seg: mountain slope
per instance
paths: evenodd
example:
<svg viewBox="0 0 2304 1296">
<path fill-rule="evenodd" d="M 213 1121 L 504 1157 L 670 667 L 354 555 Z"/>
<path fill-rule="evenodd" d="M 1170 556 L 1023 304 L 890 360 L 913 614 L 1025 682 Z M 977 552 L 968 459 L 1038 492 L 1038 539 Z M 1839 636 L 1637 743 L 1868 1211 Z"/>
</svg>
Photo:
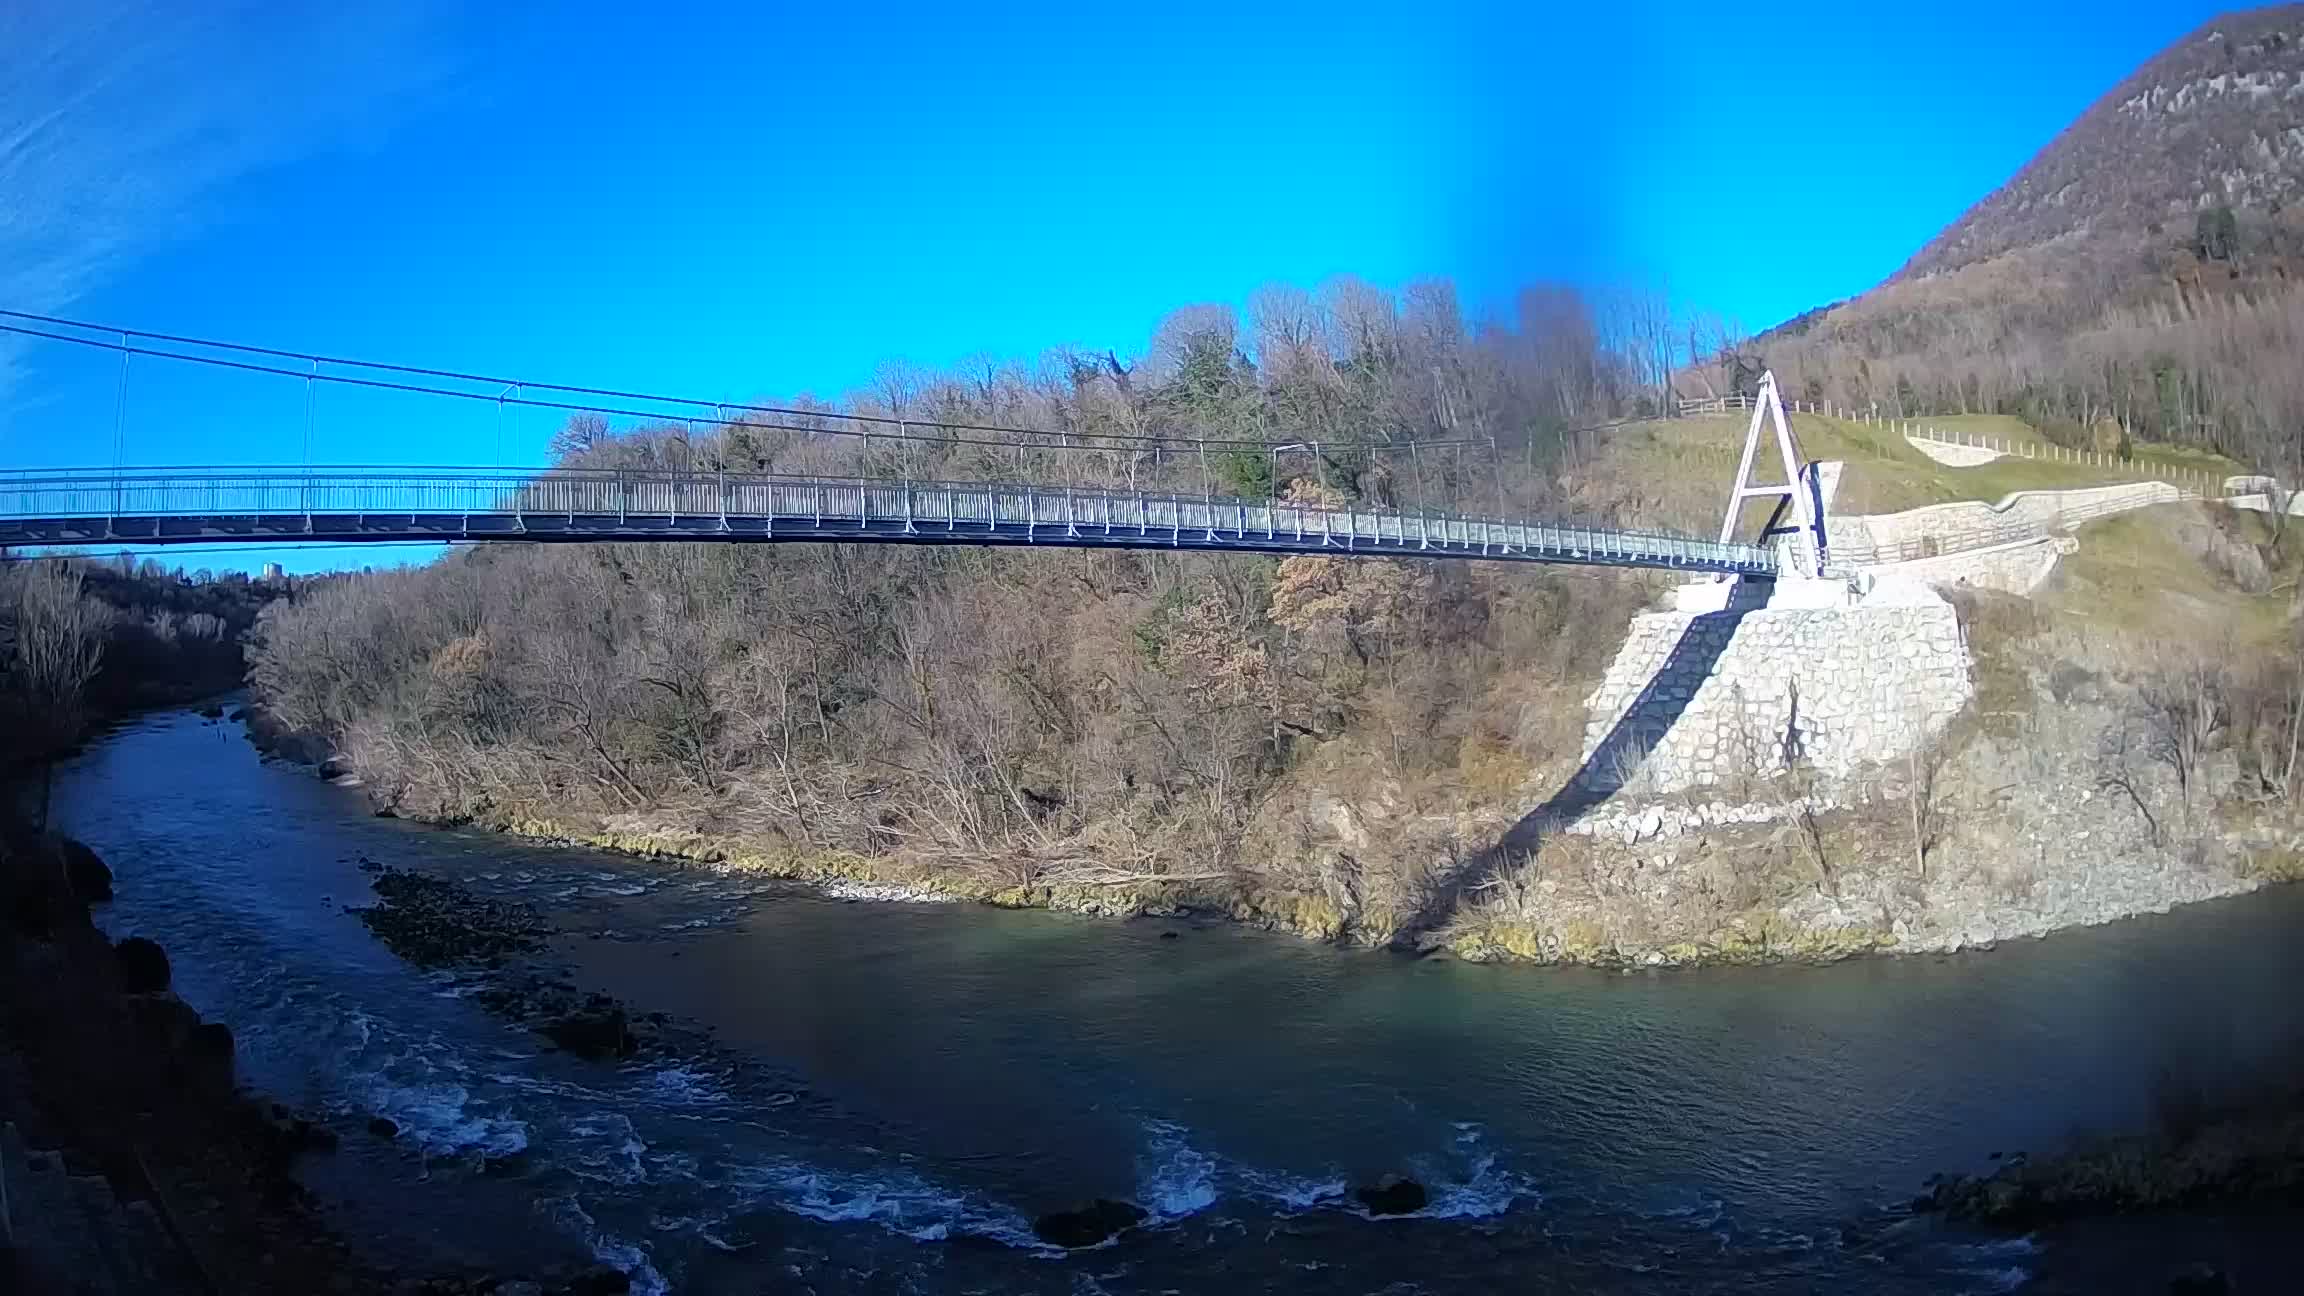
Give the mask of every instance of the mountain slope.
<svg viewBox="0 0 2304 1296">
<path fill-rule="evenodd" d="M 2153 226 L 2193 236 L 2196 214 L 2220 205 L 2272 214 L 2304 193 L 2304 5 L 2289 5 L 2217 17 L 2146 63 L 2087 110 L 2006 184 L 1973 207 L 1921 250 L 1895 278 L 1904 279 L 1942 273 L 2061 237 L 2151 232 Z"/>
<path fill-rule="evenodd" d="M 2009 181 L 1932 239 L 1898 274 L 1860 296 L 1803 314 L 1699 364 L 1691 389 L 1725 390 L 1771 367 L 1794 395 L 1907 417 L 1973 413 L 2018 416 L 2064 444 L 2113 449 L 2135 438 L 2200 445 L 2245 463 L 2304 476 L 2304 273 L 2304 4 L 2227 15 L 2207 24 L 2144 64 L 2076 120 Z"/>
</svg>

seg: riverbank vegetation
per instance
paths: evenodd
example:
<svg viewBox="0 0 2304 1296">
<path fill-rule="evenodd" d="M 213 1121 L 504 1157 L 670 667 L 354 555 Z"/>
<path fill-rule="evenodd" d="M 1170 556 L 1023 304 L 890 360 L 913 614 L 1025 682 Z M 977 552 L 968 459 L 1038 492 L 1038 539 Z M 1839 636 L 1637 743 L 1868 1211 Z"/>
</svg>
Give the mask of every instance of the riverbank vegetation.
<svg viewBox="0 0 2304 1296">
<path fill-rule="evenodd" d="M 45 830 L 45 796 L 23 794 L 94 725 L 135 707 L 232 688 L 241 675 L 240 641 L 262 603 L 286 591 L 234 578 L 189 578 L 151 566 L 42 559 L 0 566 L 0 973 L 0 1172 L 11 1230 L 0 1256 L 0 1287 L 11 1292 L 374 1294 L 420 1291 L 457 1296 L 509 1289 L 502 1275 L 472 1272 L 418 1278 L 357 1258 L 294 1174 L 298 1158 L 334 1148 L 338 1132 L 237 1086 L 234 1034 L 174 994 L 167 951 L 143 938 L 107 939 L 90 910 L 113 897 L 114 875 L 88 846 Z M 588 1269 L 524 1288 L 554 1296 L 601 1296 L 630 1289 L 621 1272 Z"/>
<path fill-rule="evenodd" d="M 77 743 L 91 723 L 135 708 L 191 699 L 240 686 L 246 672 L 241 642 L 264 604 L 287 593 L 286 587 L 252 581 L 243 573 L 186 572 L 124 555 L 102 562 L 67 556 L 11 559 L 0 565 L 0 764 L 41 761 Z"/>
<path fill-rule="evenodd" d="M 2139 1132 L 2086 1137 L 2044 1156 L 2012 1155 L 1989 1174 L 1940 1176 L 1914 1206 L 2006 1229 L 2031 1229 L 2079 1217 L 2177 1207 L 2209 1206 L 2238 1201 L 2296 1204 L 2304 1199 L 2304 1062 L 2293 1045 L 2244 1071 L 2193 1075 L 2164 1070 L 2155 1081 L 2149 1126 Z"/>
</svg>

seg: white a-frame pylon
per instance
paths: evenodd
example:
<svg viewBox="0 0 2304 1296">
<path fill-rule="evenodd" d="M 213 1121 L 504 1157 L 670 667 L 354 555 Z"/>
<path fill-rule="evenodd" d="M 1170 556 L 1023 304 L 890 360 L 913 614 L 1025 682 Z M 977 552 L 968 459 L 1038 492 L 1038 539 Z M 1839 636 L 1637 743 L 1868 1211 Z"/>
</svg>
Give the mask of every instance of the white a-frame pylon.
<svg viewBox="0 0 2304 1296">
<path fill-rule="evenodd" d="M 1794 535 L 1800 538 L 1793 546 L 1794 559 L 1808 569 L 1803 575 L 1821 575 L 1824 560 L 1825 538 L 1821 501 L 1814 475 L 1801 462 L 1786 418 L 1773 371 L 1763 373 L 1752 408 L 1752 416 L 1719 537 L 1722 543 L 1732 542 L 1746 500 L 1757 498 L 1775 498 L 1779 501 L 1761 535 L 1761 544 L 1778 535 Z M 1783 470 L 1782 484 L 1753 485 L 1751 480 L 1764 422 L 1771 422 Z"/>
</svg>

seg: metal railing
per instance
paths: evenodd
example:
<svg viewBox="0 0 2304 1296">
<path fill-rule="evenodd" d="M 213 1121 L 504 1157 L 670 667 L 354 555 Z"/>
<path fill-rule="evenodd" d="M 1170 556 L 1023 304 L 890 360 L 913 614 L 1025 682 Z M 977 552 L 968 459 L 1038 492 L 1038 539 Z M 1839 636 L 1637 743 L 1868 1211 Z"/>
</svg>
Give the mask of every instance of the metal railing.
<svg viewBox="0 0 2304 1296">
<path fill-rule="evenodd" d="M 1708 414 L 1750 411 L 1758 405 L 1759 397 L 1747 394 L 1697 398 L 1678 398 L 1675 406 L 1681 417 Z M 1837 409 L 1829 405 L 1784 398 L 1782 402 L 1786 413 L 1830 414 L 1841 417 L 1859 417 L 1855 412 Z"/>
<path fill-rule="evenodd" d="M 1390 553 L 1407 552 L 1764 575 L 1777 571 L 1777 557 L 1762 547 L 1656 534 L 1463 515 L 1227 497 L 1033 485 L 622 470 L 553 470 L 539 474 L 480 469 L 336 467 L 90 470 L 0 473 L 0 545 L 146 543 L 194 539 L 247 539 L 275 543 L 301 534 L 334 538 L 843 539 Z"/>
</svg>

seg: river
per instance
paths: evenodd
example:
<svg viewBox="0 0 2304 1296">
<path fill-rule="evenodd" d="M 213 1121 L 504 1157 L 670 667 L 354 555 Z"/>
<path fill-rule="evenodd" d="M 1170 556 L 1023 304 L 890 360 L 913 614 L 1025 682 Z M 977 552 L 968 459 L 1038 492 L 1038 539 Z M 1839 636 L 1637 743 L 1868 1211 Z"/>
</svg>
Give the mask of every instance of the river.
<svg viewBox="0 0 2304 1296">
<path fill-rule="evenodd" d="M 2304 1042 L 2304 890 L 2292 888 L 1973 955 L 1639 974 L 1413 961 L 1211 924 L 1111 921 L 960 905 L 843 902 L 785 884 L 371 817 L 358 793 L 258 757 L 237 725 L 172 711 L 125 724 L 59 772 L 55 816 L 108 859 L 119 880 L 106 928 L 161 941 L 187 1000 L 236 1029 L 245 1080 L 339 1121 L 347 1136 L 306 1178 L 374 1253 L 508 1266 L 567 1259 L 576 1246 L 632 1272 L 641 1291 L 1204 1293 L 2064 1291 L 2114 1290 L 2089 1241 L 1973 1235 L 1901 1209 L 1932 1171 L 1989 1169 L 1989 1156 L 2142 1125 L 2163 1074 L 2241 1073 Z M 363 859 L 434 871 L 547 910 L 580 983 L 709 1029 L 717 1044 L 679 1058 L 588 1064 L 479 1009 L 456 978 L 409 968 L 343 909 L 372 901 Z M 1030 1218 L 1098 1196 L 1130 1197 L 1155 1213 L 1150 1227 L 1069 1256 L 1034 1243 Z M 1415 1175 L 1434 1195 L 1416 1217 L 1366 1219 L 1343 1190 L 1389 1171 Z M 2147 1275 L 2172 1253 L 2122 1256 L 2119 1275 Z M 389 1142 L 361 1132 L 374 1113 L 403 1127 Z"/>
</svg>

